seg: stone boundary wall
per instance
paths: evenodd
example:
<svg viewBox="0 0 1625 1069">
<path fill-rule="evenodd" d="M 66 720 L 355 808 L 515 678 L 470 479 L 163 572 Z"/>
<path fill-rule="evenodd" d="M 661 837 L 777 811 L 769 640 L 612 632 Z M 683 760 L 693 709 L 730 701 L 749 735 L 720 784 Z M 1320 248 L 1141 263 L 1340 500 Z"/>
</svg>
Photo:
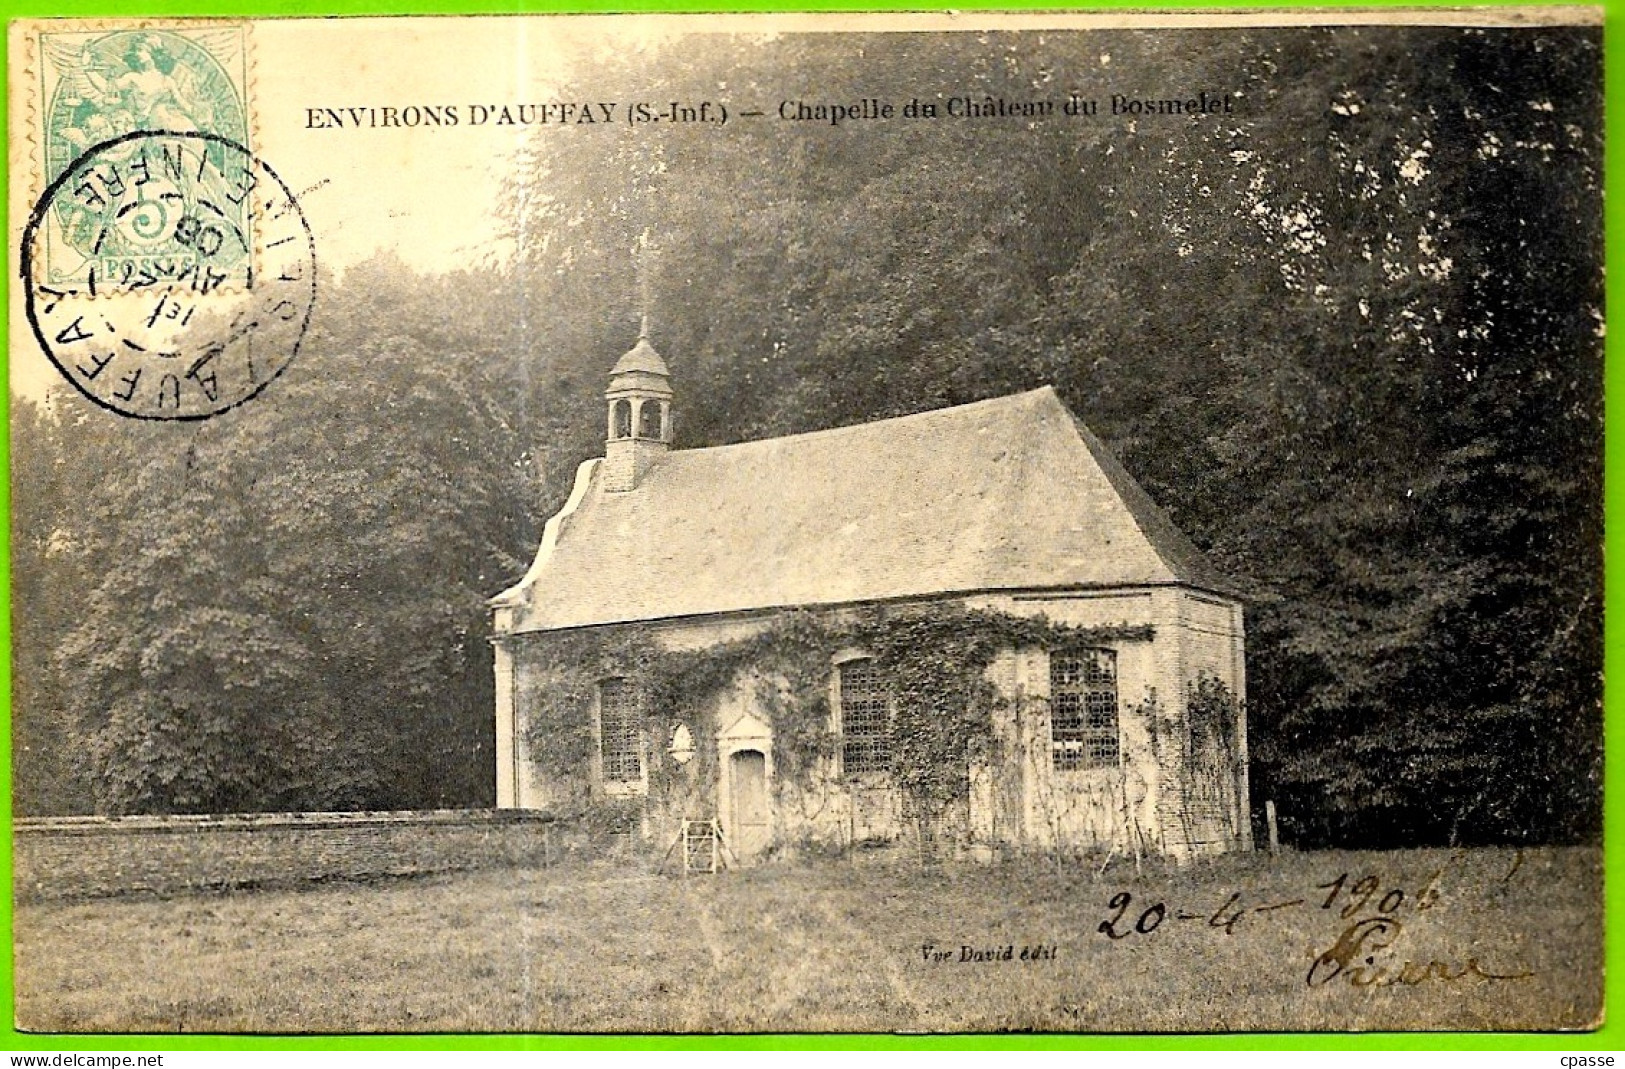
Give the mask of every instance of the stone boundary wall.
<svg viewBox="0 0 1625 1069">
<path fill-rule="evenodd" d="M 13 824 L 13 887 L 18 901 L 292 885 L 323 880 L 407 876 L 496 866 L 549 864 L 562 844 L 553 841 L 566 826 L 546 815 L 504 810 L 440 810 L 432 811 L 41 818 L 17 819 Z"/>
</svg>

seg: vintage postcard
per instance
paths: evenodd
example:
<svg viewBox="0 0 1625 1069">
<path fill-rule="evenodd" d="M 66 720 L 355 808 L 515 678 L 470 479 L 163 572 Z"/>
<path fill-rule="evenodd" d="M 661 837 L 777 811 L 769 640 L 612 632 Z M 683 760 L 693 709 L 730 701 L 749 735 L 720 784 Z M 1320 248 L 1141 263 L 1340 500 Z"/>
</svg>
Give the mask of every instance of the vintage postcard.
<svg viewBox="0 0 1625 1069">
<path fill-rule="evenodd" d="M 15 1024 L 37 1032 L 1052 1033 L 1596 1029 L 1602 1021 L 1602 29 L 1596 8 L 1492 8 L 1372 12 L 468 17 L 14 22 L 9 29 Z"/>
</svg>

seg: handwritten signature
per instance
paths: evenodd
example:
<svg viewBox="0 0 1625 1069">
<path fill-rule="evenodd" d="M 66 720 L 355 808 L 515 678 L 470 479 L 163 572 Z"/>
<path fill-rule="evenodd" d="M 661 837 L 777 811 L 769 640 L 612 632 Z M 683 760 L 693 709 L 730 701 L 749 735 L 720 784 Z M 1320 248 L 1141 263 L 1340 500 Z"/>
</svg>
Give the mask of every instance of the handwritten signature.
<svg viewBox="0 0 1625 1069">
<path fill-rule="evenodd" d="M 1535 975 L 1530 971 L 1503 973 L 1486 969 L 1472 956 L 1463 964 L 1453 964 L 1434 959 L 1424 963 L 1405 960 L 1396 967 L 1376 962 L 1375 953 L 1390 949 L 1403 931 L 1403 924 L 1390 917 L 1373 917 L 1356 922 L 1343 931 L 1334 945 L 1316 958 L 1307 975 L 1306 982 L 1310 988 L 1324 987 L 1343 976 L 1351 986 L 1368 987 L 1414 986 L 1433 980 L 1449 983 L 1471 978 L 1493 981 L 1524 979 Z"/>
</svg>

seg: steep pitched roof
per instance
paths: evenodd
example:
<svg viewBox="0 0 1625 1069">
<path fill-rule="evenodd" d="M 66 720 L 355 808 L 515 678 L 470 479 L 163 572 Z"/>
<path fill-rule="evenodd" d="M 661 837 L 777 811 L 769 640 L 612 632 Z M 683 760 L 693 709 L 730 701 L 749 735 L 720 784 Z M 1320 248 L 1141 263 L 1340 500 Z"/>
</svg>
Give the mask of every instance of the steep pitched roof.
<svg viewBox="0 0 1625 1069">
<path fill-rule="evenodd" d="M 1103 446 L 1046 387 L 1027 393 L 843 428 L 705 449 L 673 451 L 659 460 L 633 492 L 607 493 L 595 477 L 595 460 L 584 466 L 570 503 L 553 522 L 529 574 L 493 604 L 514 606 L 513 631 L 534 631 L 779 607 L 848 603 L 941 593 L 1007 589 L 1180 583 L 1224 591 L 1227 585 Z"/>
</svg>

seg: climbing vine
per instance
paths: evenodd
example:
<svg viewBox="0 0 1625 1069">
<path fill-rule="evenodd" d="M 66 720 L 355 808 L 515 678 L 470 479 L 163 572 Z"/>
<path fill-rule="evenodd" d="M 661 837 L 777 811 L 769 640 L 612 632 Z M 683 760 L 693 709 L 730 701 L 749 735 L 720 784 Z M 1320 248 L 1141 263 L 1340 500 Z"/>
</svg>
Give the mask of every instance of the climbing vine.
<svg viewBox="0 0 1625 1069">
<path fill-rule="evenodd" d="M 1242 703 L 1233 691 L 1218 677 L 1206 671 L 1186 685 L 1187 740 L 1184 754 L 1187 782 L 1182 798 L 1184 831 L 1205 841 L 1217 838 L 1239 843 L 1246 831 L 1241 825 L 1243 808 L 1236 792 L 1244 770 L 1238 729 L 1242 721 Z"/>
<path fill-rule="evenodd" d="M 855 649 L 874 659 L 889 684 L 892 701 L 892 777 L 911 816 L 930 821 L 968 792 L 968 768 L 990 745 L 995 712 L 1004 700 L 986 676 L 1000 650 L 1150 640 L 1149 625 L 1069 626 L 1034 617 L 940 605 L 782 613 L 753 633 L 696 649 L 667 649 L 651 624 L 628 624 L 572 633 L 529 636 L 524 653 L 528 667 L 518 699 L 529 712 L 526 742 L 532 759 L 552 772 L 584 776 L 592 756 L 592 707 L 597 686 L 605 679 L 625 678 L 642 697 L 645 724 L 685 724 L 698 741 L 717 700 L 732 688 L 751 687 L 753 704 L 773 726 L 777 774 L 806 787 L 813 769 L 834 756 L 840 740 L 832 729 L 830 686 L 836 654 Z M 668 761 L 648 762 L 651 795 L 673 786 L 677 772 Z"/>
</svg>

